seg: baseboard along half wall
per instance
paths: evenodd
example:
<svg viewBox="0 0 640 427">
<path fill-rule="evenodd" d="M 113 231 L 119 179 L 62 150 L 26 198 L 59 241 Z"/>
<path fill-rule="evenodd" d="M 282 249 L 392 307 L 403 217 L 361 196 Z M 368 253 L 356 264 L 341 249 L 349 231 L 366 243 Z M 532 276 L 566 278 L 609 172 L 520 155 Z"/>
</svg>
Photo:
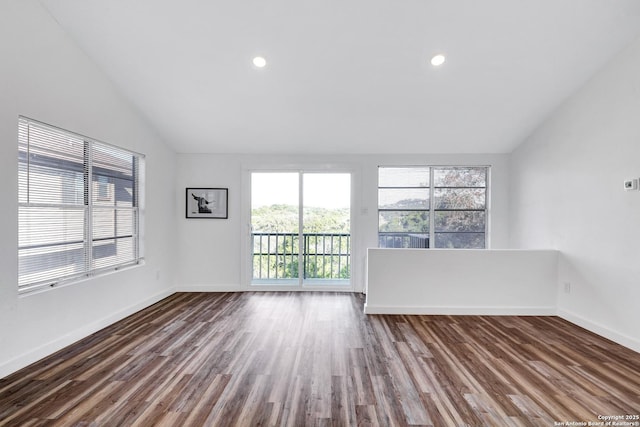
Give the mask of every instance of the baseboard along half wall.
<svg viewBox="0 0 640 427">
<path fill-rule="evenodd" d="M 482 306 L 474 307 L 452 306 L 386 306 L 365 304 L 364 311 L 367 314 L 409 315 L 477 315 L 498 316 L 502 315 L 507 316 L 551 316 L 556 315 L 556 308 L 552 306 L 532 307 L 500 307 Z"/>
</svg>

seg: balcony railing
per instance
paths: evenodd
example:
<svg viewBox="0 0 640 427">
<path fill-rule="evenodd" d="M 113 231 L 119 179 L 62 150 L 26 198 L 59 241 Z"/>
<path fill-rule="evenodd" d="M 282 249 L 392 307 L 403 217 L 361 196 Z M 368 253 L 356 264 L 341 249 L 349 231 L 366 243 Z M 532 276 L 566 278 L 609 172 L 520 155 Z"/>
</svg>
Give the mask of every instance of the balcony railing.
<svg viewBox="0 0 640 427">
<path fill-rule="evenodd" d="M 301 258 L 303 263 L 302 273 L 304 279 L 325 279 L 344 280 L 350 278 L 350 233 L 303 233 L 303 237 Z M 252 233 L 253 263 L 253 278 L 274 280 L 287 279 L 294 279 L 299 277 L 300 247 L 300 235 L 296 233 L 277 233 L 259 232 Z"/>
<path fill-rule="evenodd" d="M 429 235 L 427 234 L 406 233 L 384 232 L 379 232 L 379 248 L 429 248 Z"/>
</svg>

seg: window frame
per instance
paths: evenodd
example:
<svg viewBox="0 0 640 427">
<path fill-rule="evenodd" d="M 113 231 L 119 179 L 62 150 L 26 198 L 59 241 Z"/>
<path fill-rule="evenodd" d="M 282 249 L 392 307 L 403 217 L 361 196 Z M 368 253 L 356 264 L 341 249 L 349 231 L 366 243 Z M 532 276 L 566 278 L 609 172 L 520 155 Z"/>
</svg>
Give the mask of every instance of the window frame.
<svg viewBox="0 0 640 427">
<path fill-rule="evenodd" d="M 405 248 L 404 243 L 400 246 L 383 246 L 381 237 L 381 212 L 428 212 L 428 232 L 415 232 L 409 231 L 395 232 L 398 236 L 407 236 L 408 240 L 413 240 L 423 235 L 428 238 L 427 247 L 422 246 L 422 241 L 417 240 L 417 245 L 408 247 L 428 249 L 448 249 L 436 247 L 436 234 L 461 234 L 466 233 L 483 235 L 484 244 L 483 248 L 461 248 L 455 247 L 449 249 L 490 249 L 490 243 L 490 209 L 491 165 L 473 165 L 379 165 L 377 174 L 378 182 L 377 205 L 378 239 L 378 247 L 392 249 Z M 473 188 L 484 189 L 484 208 L 472 209 L 444 209 L 436 207 L 436 190 L 457 189 L 475 189 Z M 439 212 L 484 212 L 484 231 L 463 231 L 455 232 L 437 231 L 437 220 L 435 215 Z M 395 189 L 413 190 L 418 189 L 428 189 L 428 207 L 423 209 L 381 208 L 380 203 L 380 191 Z M 485 175 L 484 186 L 436 186 L 435 170 L 457 169 L 485 169 Z M 424 186 L 380 186 L 381 169 L 395 169 L 428 169 L 428 184 Z M 389 235 L 393 234 L 394 232 L 382 232 Z M 412 238 L 411 234 L 417 236 Z"/>
<path fill-rule="evenodd" d="M 18 200 L 18 294 L 39 291 L 77 282 L 144 263 L 143 224 L 145 173 L 145 155 L 23 116 L 18 116 Z M 73 165 L 61 157 L 73 155 L 70 142 L 65 146 L 63 141 L 74 141 L 77 152 L 81 146 L 83 155 L 76 155 Z M 45 228 L 51 235 L 46 243 L 38 242 L 38 231 Z M 59 181 L 59 193 L 46 182 L 48 174 L 52 178 Z M 82 239 L 70 243 L 63 237 L 68 231 Z M 107 179 L 109 202 L 101 191 L 105 176 Z M 48 216 L 38 217 L 39 208 L 46 215 L 60 215 L 57 223 Z M 83 218 L 75 221 L 68 219 L 70 211 Z M 55 195 L 52 200 L 47 200 L 46 191 Z M 113 247 L 107 248 L 103 245 L 110 240 Z M 49 153 L 43 152 L 45 146 L 52 147 Z M 78 247 L 74 251 L 68 248 L 71 243 Z M 71 259 L 68 251 L 77 252 Z M 29 257 L 40 258 L 33 262 Z M 45 247 L 58 248 L 49 251 Z M 48 162 L 51 167 L 41 166 Z M 116 180 L 121 187 L 116 189 Z M 56 225 L 47 224 L 47 219 Z"/>
</svg>

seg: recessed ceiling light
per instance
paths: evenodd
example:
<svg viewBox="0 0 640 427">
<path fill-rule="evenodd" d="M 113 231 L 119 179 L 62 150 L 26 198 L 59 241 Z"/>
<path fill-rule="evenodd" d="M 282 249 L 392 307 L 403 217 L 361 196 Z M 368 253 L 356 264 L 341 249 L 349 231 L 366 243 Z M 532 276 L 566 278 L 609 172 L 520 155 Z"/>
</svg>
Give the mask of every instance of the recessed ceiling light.
<svg viewBox="0 0 640 427">
<path fill-rule="evenodd" d="M 432 57 L 431 61 L 430 61 L 433 66 L 438 66 L 442 65 L 445 61 L 445 56 L 441 54 L 439 54 Z"/>
<path fill-rule="evenodd" d="M 258 56 L 256 57 L 254 57 L 252 63 L 253 61 L 254 66 L 255 66 L 259 68 L 264 68 L 266 65 L 266 60 L 264 57 Z"/>
</svg>

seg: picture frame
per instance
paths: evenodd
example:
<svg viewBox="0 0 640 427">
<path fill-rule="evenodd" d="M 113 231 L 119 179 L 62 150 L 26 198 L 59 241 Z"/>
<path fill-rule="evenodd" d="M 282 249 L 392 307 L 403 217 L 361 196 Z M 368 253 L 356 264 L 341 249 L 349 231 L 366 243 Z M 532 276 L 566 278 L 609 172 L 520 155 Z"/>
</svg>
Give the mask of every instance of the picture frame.
<svg viewBox="0 0 640 427">
<path fill-rule="evenodd" d="M 228 188 L 187 188 L 186 190 L 186 198 L 185 202 L 186 208 L 185 214 L 186 218 L 207 219 L 228 219 Z"/>
</svg>

